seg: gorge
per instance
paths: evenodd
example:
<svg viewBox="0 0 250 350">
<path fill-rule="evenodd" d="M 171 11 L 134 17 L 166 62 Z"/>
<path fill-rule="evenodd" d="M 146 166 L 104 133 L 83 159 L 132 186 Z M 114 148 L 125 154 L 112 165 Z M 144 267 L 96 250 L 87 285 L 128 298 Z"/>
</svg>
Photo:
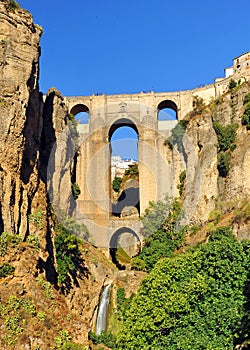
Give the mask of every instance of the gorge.
<svg viewBox="0 0 250 350">
<path fill-rule="evenodd" d="M 185 91 L 91 96 L 64 96 L 55 88 L 51 88 L 45 96 L 39 91 L 39 68 L 41 27 L 33 23 L 32 15 L 18 6 L 11 9 L 7 0 L 0 0 L 0 146 L 0 231 L 1 235 L 0 266 L 2 273 L 0 280 L 1 314 L 0 322 L 1 330 L 0 344 L 2 349 L 64 349 L 79 345 L 79 349 L 95 348 L 88 334 L 96 328 L 97 336 L 105 329 L 124 329 L 124 315 L 130 307 L 133 312 L 140 303 L 139 296 L 152 293 L 149 287 L 146 294 L 142 286 L 134 302 L 130 304 L 139 287 L 141 280 L 144 287 L 150 282 L 157 297 L 157 307 L 161 309 L 160 296 L 155 292 L 162 289 L 159 279 L 174 262 L 165 262 L 163 252 L 159 253 L 160 262 L 151 275 L 150 256 L 154 253 L 143 250 L 144 240 L 151 237 L 146 234 L 144 222 L 150 202 L 164 202 L 166 194 L 171 198 L 177 198 L 183 209 L 175 223 L 167 225 L 164 217 L 156 228 L 163 231 L 178 222 L 191 228 L 185 231 L 185 243 L 176 244 L 173 254 L 180 255 L 192 246 L 209 241 L 210 233 L 228 225 L 239 242 L 250 239 L 249 197 L 250 193 L 250 122 L 249 115 L 250 87 L 249 52 L 234 59 L 231 74 L 204 87 Z M 114 216 L 110 168 L 111 164 L 110 140 L 114 132 L 121 126 L 130 126 L 138 135 L 139 181 L 127 177 L 122 189 L 136 188 L 139 199 L 139 215 Z M 240 260 L 243 264 L 234 268 L 245 278 L 238 283 L 246 291 L 238 296 L 244 306 L 242 294 L 248 295 L 247 274 L 247 243 L 231 243 L 240 254 L 232 261 Z M 197 291 L 202 299 L 207 288 L 198 265 L 193 283 L 189 282 L 182 288 L 189 288 L 191 296 Z M 110 294 L 112 312 L 108 316 L 108 323 L 99 327 L 97 309 L 103 289 L 103 306 Z M 212 245 L 187 258 L 195 266 L 195 254 L 205 269 L 204 255 L 208 259 L 216 245 Z M 160 121 L 157 114 L 164 108 L 171 108 L 176 113 L 176 120 Z M 165 324 L 157 313 L 155 324 L 164 336 L 171 333 L 171 322 Z M 129 258 L 142 250 L 143 257 L 124 263 L 124 252 L 130 240 L 132 246 Z M 80 111 L 90 113 L 88 123 L 78 124 L 74 117 Z M 119 243 L 122 249 L 119 263 L 127 267 L 121 272 L 111 260 L 116 260 Z M 186 263 L 177 257 L 176 270 Z M 193 308 L 184 302 L 179 308 Z M 136 323 L 136 332 L 140 333 L 140 324 Z M 227 230 L 222 230 L 226 237 L 231 237 Z M 124 338 L 120 334 L 120 344 L 124 344 Z M 230 242 L 223 241 L 226 248 L 230 246 Z M 127 205 L 136 208 L 137 202 Z M 112 289 L 108 282 L 113 279 Z M 165 344 L 157 343 L 158 349 Z M 169 242 L 176 240 L 171 235 Z M 121 295 L 119 304 L 116 295 Z M 242 343 L 249 340 L 242 337 Z"/>
</svg>

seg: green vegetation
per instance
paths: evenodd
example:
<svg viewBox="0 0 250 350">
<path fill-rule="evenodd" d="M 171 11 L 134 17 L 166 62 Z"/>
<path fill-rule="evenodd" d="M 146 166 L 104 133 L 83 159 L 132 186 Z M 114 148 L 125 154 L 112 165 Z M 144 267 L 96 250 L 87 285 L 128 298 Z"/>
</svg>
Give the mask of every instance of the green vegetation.
<svg viewBox="0 0 250 350">
<path fill-rule="evenodd" d="M 180 120 L 176 126 L 171 130 L 171 136 L 166 140 L 165 141 L 165 145 L 168 145 L 170 149 L 171 150 L 172 150 L 174 145 L 177 145 L 177 148 L 180 153 L 184 153 L 184 149 L 182 140 L 188 124 L 188 121 L 186 120 Z"/>
<path fill-rule="evenodd" d="M 218 143 L 218 168 L 219 174 L 221 177 L 225 177 L 228 175 L 229 171 L 229 161 L 230 163 L 231 154 L 236 147 L 235 140 L 237 134 L 236 133 L 238 126 L 236 123 L 229 124 L 225 126 L 221 125 L 218 121 L 214 120 L 213 122 L 213 126 L 215 131 L 217 135 Z"/>
<path fill-rule="evenodd" d="M 79 196 L 81 192 L 80 189 L 79 185 L 75 182 L 75 184 L 74 182 L 71 186 L 73 198 L 76 200 Z"/>
<path fill-rule="evenodd" d="M 20 8 L 20 6 L 18 2 L 14 0 L 8 0 L 4 1 L 6 2 L 6 9 L 10 12 L 15 12 L 15 10 Z"/>
<path fill-rule="evenodd" d="M 180 204 L 177 199 L 172 199 L 167 197 L 162 201 L 150 202 L 149 208 L 145 209 L 145 216 L 141 218 L 143 225 L 143 229 L 145 237 L 145 244 L 140 254 L 136 257 L 132 259 L 132 264 L 133 268 L 150 271 L 159 259 L 165 257 L 173 256 L 175 250 L 180 248 L 184 244 L 185 236 L 185 228 L 179 225 L 179 221 L 182 216 L 182 209 Z"/>
<path fill-rule="evenodd" d="M 3 257 L 7 252 L 8 247 L 14 248 L 16 245 L 22 241 L 21 237 L 17 235 L 6 232 L 3 232 L 0 236 L 0 256 L 2 256 Z"/>
<path fill-rule="evenodd" d="M 98 335 L 93 332 L 89 332 L 89 338 L 93 343 L 93 344 L 97 345 L 99 344 L 103 344 L 111 348 L 115 349 L 116 343 L 116 338 L 112 333 L 108 332 L 102 332 L 100 333 L 102 334 Z"/>
<path fill-rule="evenodd" d="M 186 175 L 186 171 L 185 170 L 181 172 L 179 176 L 179 182 L 180 180 L 178 187 L 180 196 L 182 196 L 185 186 Z"/>
<path fill-rule="evenodd" d="M 228 150 L 233 151 L 236 147 L 235 143 L 236 133 L 238 126 L 236 123 L 229 124 L 225 126 L 220 124 L 216 119 L 213 123 L 213 126 L 218 138 L 218 150 L 219 152 Z"/>
<path fill-rule="evenodd" d="M 44 289 L 46 298 L 50 299 L 54 299 L 54 296 L 50 282 L 43 280 L 45 279 L 41 276 L 37 277 L 36 281 L 38 285 L 42 287 Z"/>
<path fill-rule="evenodd" d="M 40 209 L 35 212 L 30 214 L 29 213 L 28 219 L 29 223 L 33 224 L 40 230 L 44 229 L 43 228 L 43 221 L 45 214 L 43 210 Z"/>
<path fill-rule="evenodd" d="M 187 117 L 191 118 L 198 115 L 202 115 L 202 114 L 206 108 L 207 107 L 204 101 L 204 99 L 198 96 L 194 96 L 193 99 L 193 110 L 187 114 Z"/>
<path fill-rule="evenodd" d="M 85 350 L 86 348 L 79 344 L 73 343 L 69 340 L 71 340 L 71 336 L 69 335 L 68 331 L 64 330 L 62 330 L 59 332 L 59 336 L 57 336 L 54 340 L 56 347 L 57 350 Z"/>
<path fill-rule="evenodd" d="M 8 263 L 4 263 L 1 267 L 0 265 L 0 278 L 10 276 L 8 275 L 13 275 L 15 270 L 14 266 L 12 266 L 12 265 Z"/>
<path fill-rule="evenodd" d="M 217 224 L 218 224 L 221 218 L 222 214 L 221 210 L 216 209 L 214 210 L 209 213 L 209 220 L 210 222 L 214 221 L 216 225 Z"/>
<path fill-rule="evenodd" d="M 118 177 L 116 175 L 112 183 L 112 187 L 115 192 L 119 192 L 121 187 L 122 179 L 121 177 Z"/>
<path fill-rule="evenodd" d="M 60 223 L 58 223 L 55 228 L 56 232 L 55 242 L 56 256 L 58 279 L 58 284 L 66 291 L 70 290 L 71 282 L 71 278 L 76 279 L 76 274 L 78 270 L 84 274 L 86 273 L 86 268 L 84 265 L 84 261 L 81 256 L 80 248 L 81 240 L 69 231 L 70 225 L 67 226 L 67 228 Z M 88 233 L 87 229 L 85 225 L 79 225 L 75 223 L 71 222 L 72 232 L 78 232 L 82 234 L 86 237 Z M 70 222 L 68 220 L 68 225 Z"/>
<path fill-rule="evenodd" d="M 247 130 L 250 130 L 250 94 L 249 92 L 246 96 L 245 94 L 243 105 L 244 103 L 245 108 L 242 118 L 242 125 L 246 126 Z"/>
<path fill-rule="evenodd" d="M 220 227 L 211 235 L 208 243 L 199 245 L 182 254 L 160 260 L 142 282 L 138 292 L 126 310 L 122 325 L 117 337 L 116 349 L 152 349 L 157 350 L 166 349 L 173 350 L 234 349 L 236 345 L 247 342 L 250 332 L 249 291 L 250 255 L 250 241 L 238 242 L 228 227 Z M 119 299 L 123 300 L 124 296 L 120 293 Z"/>
<path fill-rule="evenodd" d="M 125 297 L 125 292 L 124 288 L 119 288 L 117 291 L 117 314 L 116 316 L 118 320 L 123 320 L 126 318 L 126 314 L 127 310 L 129 310 L 131 303 L 135 295 L 136 294 L 130 294 L 132 295 L 128 298 Z"/>
<path fill-rule="evenodd" d="M 30 244 L 34 250 L 38 251 L 40 246 L 39 237 L 34 235 L 29 235 L 27 238 L 26 242 Z"/>
<path fill-rule="evenodd" d="M 228 85 L 229 90 L 233 90 L 237 85 L 237 81 L 236 83 L 233 79 L 230 79 L 230 81 Z"/>
<path fill-rule="evenodd" d="M 23 328 L 26 323 L 28 318 L 36 316 L 36 309 L 29 299 L 22 298 L 18 298 L 15 296 L 10 296 L 5 303 L 0 302 L 0 317 L 3 321 L 4 326 L 6 331 L 5 333 L 4 339 L 7 345 L 14 346 L 17 340 L 17 336 L 23 332 Z"/>
<path fill-rule="evenodd" d="M 134 164 L 130 166 L 129 167 L 129 168 L 125 170 L 125 174 L 123 174 L 127 177 L 129 177 L 135 179 L 139 176 L 139 170 L 137 162 L 136 164 Z"/>
</svg>

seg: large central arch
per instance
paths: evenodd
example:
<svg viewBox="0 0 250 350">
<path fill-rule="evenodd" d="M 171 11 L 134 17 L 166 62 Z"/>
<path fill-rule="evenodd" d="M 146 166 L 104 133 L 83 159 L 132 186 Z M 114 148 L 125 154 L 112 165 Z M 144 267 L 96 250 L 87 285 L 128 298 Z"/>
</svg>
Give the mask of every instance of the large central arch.
<svg viewBox="0 0 250 350">
<path fill-rule="evenodd" d="M 111 212 L 111 216 L 121 217 L 123 209 L 124 210 L 134 208 L 137 210 L 138 215 L 140 215 L 140 202 L 139 185 L 139 181 L 130 182 L 127 187 L 123 189 L 116 203 L 112 204 Z M 122 127 L 131 127 L 136 133 L 139 142 L 139 136 L 138 129 L 135 123 L 131 119 L 125 118 L 120 118 L 116 120 L 110 127 L 108 133 L 108 138 L 110 145 L 110 155 L 111 153 L 111 140 L 112 136 L 115 132 L 117 130 Z M 110 181 L 110 198 L 112 197 L 111 194 L 112 188 L 111 171 L 109 175 Z M 128 210 L 127 213 L 130 211 Z"/>
<path fill-rule="evenodd" d="M 137 134 L 138 136 L 138 141 L 139 139 L 139 134 L 138 129 L 136 125 L 131 119 L 125 118 L 120 118 L 116 120 L 115 120 L 111 126 L 108 133 L 108 139 L 110 143 L 110 141 L 112 136 L 115 131 L 119 128 L 125 126 L 131 127 Z"/>
</svg>

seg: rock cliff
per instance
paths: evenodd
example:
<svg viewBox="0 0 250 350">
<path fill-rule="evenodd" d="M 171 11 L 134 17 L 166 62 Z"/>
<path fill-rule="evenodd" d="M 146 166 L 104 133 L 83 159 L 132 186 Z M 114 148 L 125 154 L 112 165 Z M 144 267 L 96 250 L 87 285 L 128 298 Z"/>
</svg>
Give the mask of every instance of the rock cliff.
<svg viewBox="0 0 250 350">
<path fill-rule="evenodd" d="M 1 199 L 0 214 L 0 230 L 15 232 L 24 238 L 28 231 L 28 223 L 27 219 L 32 206 L 36 206 L 36 196 L 39 191 L 44 194 L 38 200 L 45 205 L 44 187 L 39 182 L 39 154 L 42 124 L 42 117 L 41 113 L 42 101 L 38 86 L 39 72 L 40 41 L 41 29 L 33 23 L 32 17 L 28 12 L 18 8 L 14 11 L 6 10 L 7 1 L 0 1 L 0 8 L 0 106 L 0 115 L 1 119 L 0 132 L 0 195 Z"/>
</svg>

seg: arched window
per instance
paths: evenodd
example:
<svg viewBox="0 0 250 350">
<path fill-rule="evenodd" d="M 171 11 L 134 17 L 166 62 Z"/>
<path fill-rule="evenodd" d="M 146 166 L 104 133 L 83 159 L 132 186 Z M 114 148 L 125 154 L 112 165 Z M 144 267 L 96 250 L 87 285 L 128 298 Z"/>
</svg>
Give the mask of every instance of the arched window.
<svg viewBox="0 0 250 350">
<path fill-rule="evenodd" d="M 177 114 L 178 110 L 177 106 L 174 101 L 168 100 L 163 100 L 158 106 L 158 119 L 159 121 L 176 120 L 178 119 L 178 115 Z"/>
<path fill-rule="evenodd" d="M 86 105 L 80 104 L 78 104 L 71 108 L 71 110 L 70 113 L 74 115 L 76 120 L 81 124 L 88 124 L 89 122 L 89 109 Z"/>
</svg>

